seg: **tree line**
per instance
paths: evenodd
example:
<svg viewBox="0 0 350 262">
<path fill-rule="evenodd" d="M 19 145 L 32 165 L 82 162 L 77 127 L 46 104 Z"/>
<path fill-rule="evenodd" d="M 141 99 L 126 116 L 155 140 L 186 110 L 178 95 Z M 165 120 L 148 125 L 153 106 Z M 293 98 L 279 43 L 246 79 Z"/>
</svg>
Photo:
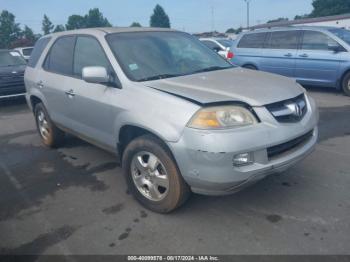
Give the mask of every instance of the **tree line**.
<svg viewBox="0 0 350 262">
<path fill-rule="evenodd" d="M 33 46 L 36 41 L 43 35 L 49 34 L 51 33 L 84 28 L 105 27 L 111 27 L 112 25 L 97 7 L 89 10 L 85 16 L 74 14 L 68 17 L 67 23 L 64 25 L 60 24 L 54 25 L 46 14 L 44 14 L 42 22 L 42 34 L 35 34 L 31 28 L 26 25 L 25 24 L 23 30 L 18 22 L 16 22 L 15 15 L 4 9 L 0 14 L 0 48 L 12 48 L 24 46 Z M 171 25 L 169 17 L 160 5 L 156 5 L 150 18 L 149 25 L 152 27 L 159 27 L 170 28 Z M 129 27 L 141 27 L 142 25 L 138 22 L 133 22 Z"/>
<path fill-rule="evenodd" d="M 348 0 L 313 0 L 312 4 L 313 8 L 313 10 L 310 14 L 296 15 L 293 20 L 297 20 L 309 18 L 314 18 L 327 16 L 338 15 L 349 13 L 350 13 L 350 1 Z M 276 19 L 270 20 L 266 23 L 280 22 L 285 21 L 289 21 L 289 19 L 287 18 L 281 17 Z"/>
<path fill-rule="evenodd" d="M 312 12 L 308 14 L 298 15 L 295 16 L 294 19 L 295 20 L 310 18 L 314 18 L 328 16 L 350 13 L 350 0 L 313 0 L 312 4 L 313 8 Z M 289 21 L 289 18 L 283 17 L 278 17 L 280 18 L 273 19 L 268 21 L 267 23 Z M 242 27 L 238 28 L 239 29 L 230 28 L 225 32 L 227 33 L 234 33 L 238 34 L 242 31 Z"/>
</svg>

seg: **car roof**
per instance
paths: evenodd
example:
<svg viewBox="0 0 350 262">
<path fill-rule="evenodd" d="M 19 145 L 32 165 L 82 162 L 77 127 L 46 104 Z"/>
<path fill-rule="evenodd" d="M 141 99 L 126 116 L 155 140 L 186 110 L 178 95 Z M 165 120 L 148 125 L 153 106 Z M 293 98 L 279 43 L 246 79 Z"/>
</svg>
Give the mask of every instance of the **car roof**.
<svg viewBox="0 0 350 262">
<path fill-rule="evenodd" d="M 330 29 L 341 29 L 337 27 L 323 26 L 290 26 L 288 27 L 274 27 L 261 29 L 257 29 L 250 31 L 242 33 L 245 34 L 255 33 L 264 32 L 269 32 L 278 31 L 285 30 L 283 31 L 296 30 L 311 30 L 322 31 L 326 31 Z"/>
<path fill-rule="evenodd" d="M 18 50 L 23 49 L 33 48 L 33 46 L 29 46 L 25 47 L 20 47 L 14 48 L 14 50 Z"/>
<path fill-rule="evenodd" d="M 158 31 L 165 32 L 176 32 L 178 31 L 173 29 L 167 28 L 145 27 L 100 27 L 98 28 L 92 28 L 82 29 L 70 30 L 56 33 L 52 33 L 44 36 L 44 37 L 55 36 L 63 35 L 76 34 L 89 34 L 100 33 L 102 32 L 106 34 L 116 33 L 133 32 L 160 32 Z"/>
<path fill-rule="evenodd" d="M 211 37 L 207 38 L 209 37 L 205 38 L 199 38 L 199 40 L 211 40 L 215 41 L 224 40 L 230 40 L 232 39 L 226 38 L 214 38 L 216 37 L 210 38 Z"/>
</svg>

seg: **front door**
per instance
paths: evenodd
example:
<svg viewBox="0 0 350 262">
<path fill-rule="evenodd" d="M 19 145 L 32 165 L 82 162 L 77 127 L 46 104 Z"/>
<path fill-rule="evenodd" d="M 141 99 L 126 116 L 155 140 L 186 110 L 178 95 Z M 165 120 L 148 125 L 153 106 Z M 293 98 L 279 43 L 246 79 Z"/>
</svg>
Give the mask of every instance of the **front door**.
<svg viewBox="0 0 350 262">
<path fill-rule="evenodd" d="M 90 138 L 99 143 L 103 146 L 114 147 L 115 138 L 114 129 L 114 121 L 116 114 L 116 106 L 118 99 L 118 95 L 121 90 L 116 88 L 105 85 L 85 82 L 82 78 L 82 68 L 90 66 L 100 66 L 104 67 L 109 71 L 113 70 L 102 48 L 97 39 L 91 36 L 78 36 L 77 39 L 74 52 L 73 74 L 75 77 L 71 82 L 74 92 L 74 97 L 71 104 L 72 112 L 72 116 L 74 123 L 74 130 L 88 138 Z"/>
<path fill-rule="evenodd" d="M 298 81 L 303 84 L 307 84 L 323 86 L 336 86 L 338 72 L 343 52 L 338 52 L 330 49 L 331 46 L 333 48 L 338 45 L 341 51 L 341 46 L 337 42 L 327 35 L 321 32 L 308 30 L 304 30 L 300 51 L 299 49 L 296 59 L 296 66 L 295 75 Z"/>
</svg>

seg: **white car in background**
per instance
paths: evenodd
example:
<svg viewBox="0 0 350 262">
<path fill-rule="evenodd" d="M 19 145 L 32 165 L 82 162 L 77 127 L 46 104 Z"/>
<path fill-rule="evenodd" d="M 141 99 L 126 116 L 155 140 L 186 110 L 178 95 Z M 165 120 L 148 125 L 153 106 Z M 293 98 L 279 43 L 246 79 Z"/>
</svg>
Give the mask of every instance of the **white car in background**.
<svg viewBox="0 0 350 262">
<path fill-rule="evenodd" d="M 233 54 L 230 50 L 230 47 L 233 45 L 234 41 L 230 39 L 224 38 L 200 38 L 199 40 L 211 49 L 215 51 L 222 56 L 227 59 L 231 59 L 233 58 Z"/>
<path fill-rule="evenodd" d="M 15 48 L 15 50 L 16 50 L 23 56 L 26 61 L 29 61 L 29 59 L 33 50 L 33 47 L 18 47 L 20 48 Z"/>
</svg>

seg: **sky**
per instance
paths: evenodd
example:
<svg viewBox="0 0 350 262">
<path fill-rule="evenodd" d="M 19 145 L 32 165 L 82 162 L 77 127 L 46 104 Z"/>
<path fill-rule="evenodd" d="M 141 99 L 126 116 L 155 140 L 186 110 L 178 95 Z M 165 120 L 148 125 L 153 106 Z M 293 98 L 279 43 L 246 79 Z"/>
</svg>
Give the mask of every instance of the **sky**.
<svg viewBox="0 0 350 262">
<path fill-rule="evenodd" d="M 149 19 L 156 4 L 160 4 L 169 16 L 172 28 L 193 33 L 215 30 L 223 32 L 232 27 L 236 28 L 241 26 L 246 27 L 246 3 L 242 0 L 30 0 L 0 0 L 0 10 L 4 9 L 11 12 L 16 16 L 16 20 L 22 26 L 27 25 L 33 29 L 35 33 L 41 33 L 41 22 L 44 14 L 46 14 L 54 24 L 65 24 L 68 17 L 72 14 L 85 15 L 89 9 L 97 7 L 114 26 L 129 26 L 133 21 L 138 22 L 145 26 L 149 26 Z M 295 15 L 300 15 L 312 12 L 312 0 L 251 0 L 250 5 L 250 25 L 268 22 L 266 21 L 280 17 L 286 17 L 293 19 Z"/>
</svg>

